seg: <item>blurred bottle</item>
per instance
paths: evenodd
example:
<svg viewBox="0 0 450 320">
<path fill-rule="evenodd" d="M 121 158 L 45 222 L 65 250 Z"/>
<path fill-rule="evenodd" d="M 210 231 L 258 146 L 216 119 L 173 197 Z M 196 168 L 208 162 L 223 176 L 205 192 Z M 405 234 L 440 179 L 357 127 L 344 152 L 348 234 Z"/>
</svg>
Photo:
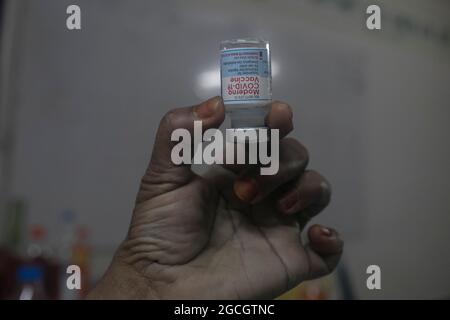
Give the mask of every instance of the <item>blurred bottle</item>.
<svg viewBox="0 0 450 320">
<path fill-rule="evenodd" d="M 2 225 L 2 244 L 12 252 L 19 254 L 23 252 L 24 236 L 24 230 L 26 215 L 26 210 L 27 206 L 25 200 L 20 199 L 9 200 L 6 206 L 5 212 L 4 221 Z"/>
<path fill-rule="evenodd" d="M 16 295 L 13 299 L 22 300 L 43 300 L 48 298 L 45 292 L 43 281 L 43 272 L 41 267 L 34 265 L 26 265 L 20 267 L 17 271 L 17 280 L 19 285 L 19 289 Z"/>
<path fill-rule="evenodd" d="M 50 247 L 47 242 L 47 230 L 43 226 L 39 225 L 34 225 L 30 227 L 29 243 L 27 247 L 27 256 L 32 259 L 52 259 L 52 251 Z"/>
<path fill-rule="evenodd" d="M 42 268 L 43 276 L 43 281 L 47 297 L 50 299 L 58 299 L 59 277 L 58 270 L 59 272 L 58 264 L 55 262 L 52 248 L 49 244 L 47 238 L 47 229 L 40 225 L 32 225 L 30 228 L 29 239 L 26 251 L 26 255 L 29 261 L 34 265 L 36 265 Z"/>
<path fill-rule="evenodd" d="M 78 290 L 78 298 L 82 299 L 86 296 L 90 289 L 90 267 L 91 249 L 88 236 L 89 236 L 87 228 L 83 226 L 78 226 L 76 232 L 76 240 L 74 243 L 72 250 L 72 258 L 73 264 L 78 265 L 81 271 L 81 290 Z"/>
<path fill-rule="evenodd" d="M 57 250 L 57 255 L 59 262 L 64 263 L 70 263 L 71 258 L 72 254 L 72 246 L 75 241 L 76 237 L 76 213 L 70 210 L 66 210 L 61 213 L 60 218 L 58 229 Z"/>
<path fill-rule="evenodd" d="M 73 300 L 77 298 L 77 292 L 74 290 L 67 289 L 67 279 L 69 275 L 66 272 L 68 265 L 74 264 L 73 259 L 73 248 L 76 238 L 76 214 L 70 210 L 66 210 L 61 213 L 58 230 L 57 249 L 57 259 L 60 267 L 59 276 L 59 298 L 63 300 Z"/>
</svg>

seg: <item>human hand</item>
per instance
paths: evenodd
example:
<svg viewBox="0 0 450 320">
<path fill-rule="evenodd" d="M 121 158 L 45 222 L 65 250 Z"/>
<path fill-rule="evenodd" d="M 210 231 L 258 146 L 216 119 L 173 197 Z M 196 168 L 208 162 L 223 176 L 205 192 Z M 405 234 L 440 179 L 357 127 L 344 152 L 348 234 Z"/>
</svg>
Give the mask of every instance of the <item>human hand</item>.
<svg viewBox="0 0 450 320">
<path fill-rule="evenodd" d="M 300 235 L 308 221 L 326 207 L 330 199 L 330 186 L 318 172 L 306 170 L 308 159 L 307 150 L 298 141 L 285 136 L 293 129 L 291 108 L 285 103 L 273 102 L 265 122 L 269 128 L 280 130 L 280 164 L 278 173 L 271 176 L 262 176 L 247 166 L 215 167 L 205 177 L 194 174 L 189 165 L 174 165 L 171 160 L 171 133 L 178 128 L 186 128 L 192 132 L 194 120 L 202 120 L 203 130 L 219 127 L 226 115 L 221 98 L 215 97 L 196 106 L 172 110 L 162 119 L 157 134 L 150 163 L 142 179 L 127 237 L 118 250 L 108 271 L 87 298 L 205 299 L 243 299 L 274 298 L 305 280 L 316 278 L 330 273 L 337 266 L 343 247 L 343 242 L 335 230 L 317 225 L 310 227 L 307 231 L 309 242 L 303 245 Z"/>
</svg>

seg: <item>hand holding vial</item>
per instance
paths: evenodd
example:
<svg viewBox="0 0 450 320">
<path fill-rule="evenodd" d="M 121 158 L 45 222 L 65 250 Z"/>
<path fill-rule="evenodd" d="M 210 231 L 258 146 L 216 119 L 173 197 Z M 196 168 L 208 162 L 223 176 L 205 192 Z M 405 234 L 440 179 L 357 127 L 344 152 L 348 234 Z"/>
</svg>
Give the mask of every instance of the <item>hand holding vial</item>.
<svg viewBox="0 0 450 320">
<path fill-rule="evenodd" d="M 335 230 L 317 225 L 307 228 L 308 242 L 304 244 L 300 236 L 309 220 L 322 211 L 330 201 L 330 186 L 319 173 L 306 169 L 308 162 L 307 149 L 295 139 L 286 137 L 293 128 L 291 108 L 285 103 L 273 102 L 267 107 L 268 111 L 263 124 L 270 129 L 278 129 L 280 134 L 279 151 L 279 171 L 274 175 L 263 175 L 251 165 L 214 166 L 205 176 L 196 175 L 188 164 L 175 165 L 171 160 L 171 133 L 178 128 L 184 128 L 193 133 L 194 121 L 201 120 L 203 125 L 202 129 L 218 128 L 225 119 L 225 108 L 222 98 L 216 97 L 192 107 L 175 109 L 167 113 L 161 122 L 156 137 L 150 162 L 141 181 L 131 222 L 126 238 L 120 246 L 107 272 L 87 298 L 138 299 L 243 299 L 274 298 L 303 281 L 329 274 L 336 266 L 343 250 L 343 242 Z"/>
</svg>

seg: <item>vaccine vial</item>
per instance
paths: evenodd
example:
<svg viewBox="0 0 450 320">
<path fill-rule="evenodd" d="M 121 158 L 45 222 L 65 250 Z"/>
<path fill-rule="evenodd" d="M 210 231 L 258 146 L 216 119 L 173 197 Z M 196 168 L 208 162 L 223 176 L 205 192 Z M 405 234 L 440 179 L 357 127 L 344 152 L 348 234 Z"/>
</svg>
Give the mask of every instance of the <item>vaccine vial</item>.
<svg viewBox="0 0 450 320">
<path fill-rule="evenodd" d="M 221 54 L 221 91 L 226 111 L 231 120 L 231 127 L 236 129 L 255 128 L 261 128 L 265 127 L 265 118 L 267 114 L 269 105 L 272 100 L 271 79 L 271 61 L 269 45 L 267 41 L 259 39 L 248 38 L 222 41 L 220 46 Z"/>
</svg>

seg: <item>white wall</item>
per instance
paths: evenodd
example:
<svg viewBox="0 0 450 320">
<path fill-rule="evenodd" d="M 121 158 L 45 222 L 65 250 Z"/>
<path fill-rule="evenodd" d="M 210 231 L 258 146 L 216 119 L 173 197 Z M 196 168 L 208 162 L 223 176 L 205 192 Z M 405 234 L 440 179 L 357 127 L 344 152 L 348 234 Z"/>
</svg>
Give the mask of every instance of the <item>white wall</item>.
<svg viewBox="0 0 450 320">
<path fill-rule="evenodd" d="M 365 1 L 356 1 L 353 7 L 341 7 L 339 1 L 218 1 L 122 1 L 78 0 L 82 10 L 82 32 L 70 32 L 65 29 L 65 8 L 74 1 L 39 1 L 21 0 L 16 24 L 21 36 L 14 49 L 13 62 L 18 65 L 10 98 L 18 114 L 14 155 L 13 194 L 26 197 L 30 204 L 30 221 L 42 223 L 55 231 L 58 214 L 66 208 L 75 209 L 83 223 L 91 226 L 93 244 L 109 252 L 125 236 L 140 176 L 146 165 L 159 119 L 171 107 L 189 105 L 219 92 L 218 87 L 201 85 L 202 75 L 214 73 L 218 66 L 218 43 L 225 39 L 250 35 L 262 36 L 271 41 L 274 66 L 274 96 L 294 106 L 296 128 L 293 134 L 310 147 L 311 166 L 325 173 L 331 180 L 334 189 L 333 204 L 316 220 L 338 227 L 347 241 L 344 260 L 350 271 L 358 298 L 421 298 L 450 296 L 450 255 L 448 251 L 450 219 L 449 150 L 450 48 L 421 34 L 402 31 L 396 27 L 395 16 L 400 14 L 410 18 L 421 26 L 448 27 L 446 16 L 450 11 L 450 5 L 444 1 L 409 1 L 381 2 L 386 21 L 381 32 L 371 33 L 364 28 Z M 365 289 L 365 268 L 371 263 L 382 267 L 382 291 L 374 293 Z"/>
</svg>

